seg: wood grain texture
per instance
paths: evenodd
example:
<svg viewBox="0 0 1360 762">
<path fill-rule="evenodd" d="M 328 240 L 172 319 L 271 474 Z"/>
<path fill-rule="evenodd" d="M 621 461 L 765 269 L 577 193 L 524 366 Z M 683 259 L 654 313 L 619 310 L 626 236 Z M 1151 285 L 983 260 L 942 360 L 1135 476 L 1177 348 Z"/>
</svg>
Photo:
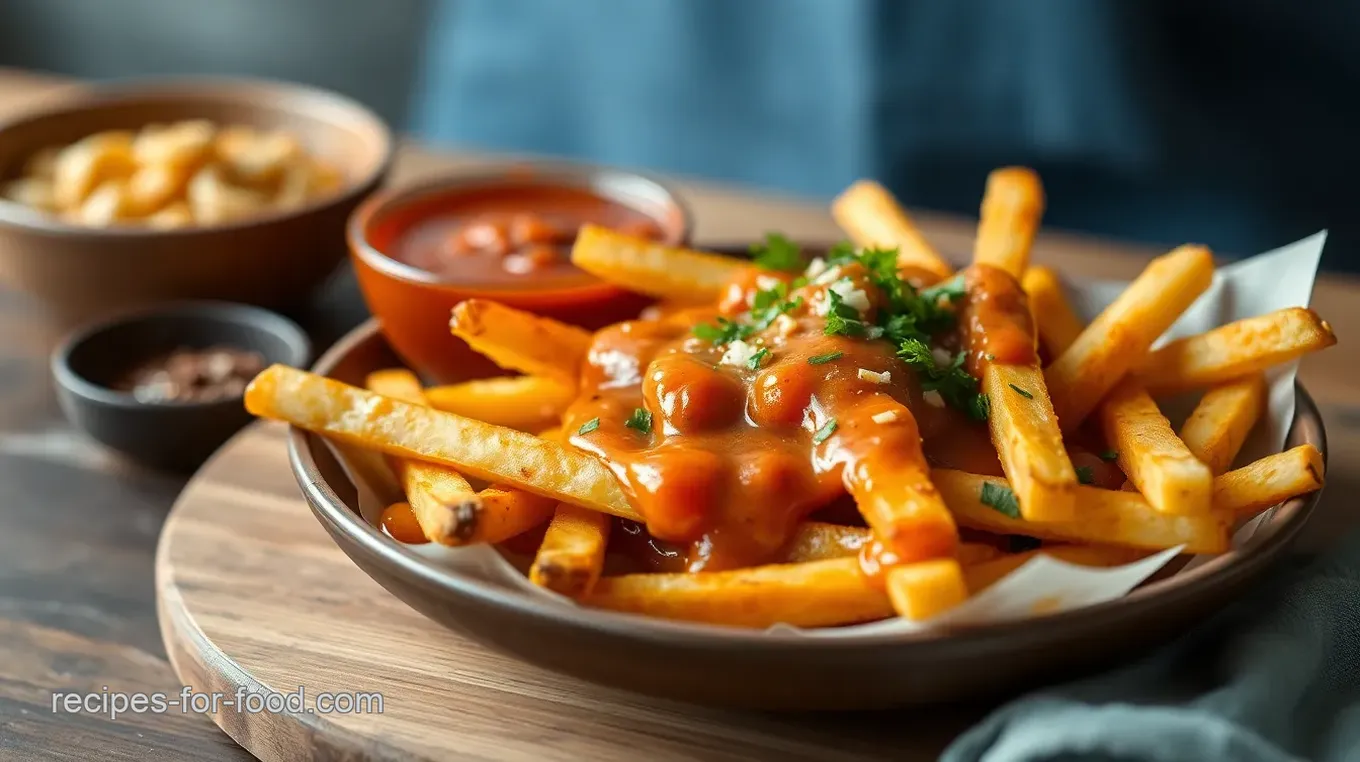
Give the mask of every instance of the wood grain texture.
<svg viewBox="0 0 1360 762">
<path fill-rule="evenodd" d="M 934 759 L 944 744 L 982 712 L 981 708 L 875 714 L 795 716 L 713 710 L 603 688 L 521 663 L 462 638 L 417 614 L 369 579 L 334 544 L 311 515 L 287 467 L 282 426 L 260 423 L 238 437 L 191 481 L 168 518 L 157 555 L 157 592 L 163 636 L 177 674 L 197 690 L 233 692 L 240 686 L 307 692 L 378 691 L 385 697 L 383 714 L 285 716 L 224 711 L 213 719 L 249 751 L 265 760 L 324 759 L 354 755 L 380 759 L 631 760 L 644 748 L 648 759 L 784 759 L 791 760 Z"/>
</svg>

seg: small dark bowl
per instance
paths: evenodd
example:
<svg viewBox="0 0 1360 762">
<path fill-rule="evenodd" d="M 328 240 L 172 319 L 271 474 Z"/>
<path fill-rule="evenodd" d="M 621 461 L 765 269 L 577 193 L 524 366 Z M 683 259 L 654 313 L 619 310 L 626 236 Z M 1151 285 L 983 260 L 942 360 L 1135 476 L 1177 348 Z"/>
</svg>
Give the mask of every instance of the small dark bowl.
<svg viewBox="0 0 1360 762">
<path fill-rule="evenodd" d="M 251 420 L 240 396 L 211 402 L 145 402 L 112 387 L 118 377 L 142 362 L 183 347 L 199 349 L 222 345 L 260 353 L 267 363 L 306 364 L 312 347 L 304 331 L 287 318 L 261 308 L 220 302 L 185 302 L 154 309 L 127 313 L 81 328 L 65 339 L 52 355 L 51 367 L 61 408 L 70 422 L 99 442 L 145 466 L 183 472 L 197 467 L 234 433 Z"/>
<path fill-rule="evenodd" d="M 1313 512 L 1319 492 L 1293 499 L 1269 511 L 1253 535 L 1241 545 L 1190 570 L 1147 583 L 1123 598 L 1058 614 L 949 632 L 936 631 L 905 635 L 872 633 L 831 640 L 671 621 L 605 611 L 560 606 L 517 588 L 496 585 L 436 564 L 384 534 L 361 516 L 353 486 L 321 437 L 293 427 L 289 437 L 290 462 L 298 484 L 321 525 L 360 568 L 412 608 L 451 629 L 531 663 L 599 683 L 664 697 L 708 704 L 772 710 L 857 710 L 995 697 L 1110 665 L 1137 655 L 1185 631 L 1251 587 L 1286 550 Z M 319 360 L 315 372 L 360 386 L 368 372 L 393 365 L 397 360 L 373 320 L 352 332 Z M 1285 448 L 1311 442 L 1327 457 L 1322 417 L 1302 386 L 1296 388 L 1296 410 Z"/>
</svg>

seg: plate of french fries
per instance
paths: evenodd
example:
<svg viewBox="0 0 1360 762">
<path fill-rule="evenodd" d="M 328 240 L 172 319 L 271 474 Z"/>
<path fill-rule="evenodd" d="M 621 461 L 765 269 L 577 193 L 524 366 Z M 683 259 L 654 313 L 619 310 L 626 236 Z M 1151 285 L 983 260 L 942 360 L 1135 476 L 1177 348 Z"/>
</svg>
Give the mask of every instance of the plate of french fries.
<svg viewBox="0 0 1360 762">
<path fill-rule="evenodd" d="M 266 130 L 240 124 L 220 124 L 204 119 L 148 124 L 137 130 L 107 130 L 93 133 L 70 144 L 43 148 L 25 160 L 19 176 L 4 183 L 0 197 L 41 213 L 53 215 L 66 222 L 91 227 L 135 226 L 161 230 L 220 225 L 294 209 L 338 191 L 343 179 L 337 168 L 308 152 L 296 136 L 284 130 Z"/>
<path fill-rule="evenodd" d="M 339 544 L 386 587 L 436 619 L 525 658 L 601 681 L 667 695 L 766 707 L 847 708 L 959 697 L 1011 685 L 1173 633 L 1254 579 L 1298 531 L 1324 481 L 1325 440 L 1316 411 L 1293 381 L 1298 359 L 1336 343 L 1329 324 L 1306 307 L 1324 235 L 1221 268 L 1205 246 L 1185 245 L 1157 258 L 1130 284 L 1074 284 L 1029 258 L 1045 202 L 1036 174 L 1007 167 L 988 177 L 972 262 L 959 270 L 938 253 L 881 185 L 859 182 L 836 200 L 832 211 L 850 241 L 813 251 L 774 234 L 752 247 L 749 259 L 662 245 L 587 225 L 577 238 L 572 262 L 604 279 L 659 300 L 639 319 L 593 333 L 477 298 L 457 306 L 450 317 L 451 332 L 505 369 L 506 376 L 430 388 L 397 363 L 372 325 L 341 343 L 311 371 L 272 366 L 251 383 L 245 403 L 256 416 L 290 423 L 293 465 L 308 501 Z"/>
</svg>

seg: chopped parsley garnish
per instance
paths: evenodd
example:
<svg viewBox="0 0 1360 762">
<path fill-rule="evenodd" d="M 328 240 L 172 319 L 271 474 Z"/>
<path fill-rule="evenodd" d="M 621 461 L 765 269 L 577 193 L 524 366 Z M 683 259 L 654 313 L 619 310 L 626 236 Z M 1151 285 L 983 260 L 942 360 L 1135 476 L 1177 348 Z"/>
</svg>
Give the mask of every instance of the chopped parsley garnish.
<svg viewBox="0 0 1360 762">
<path fill-rule="evenodd" d="M 1093 466 L 1079 466 L 1075 468 L 1077 478 L 1080 484 L 1087 485 L 1091 485 L 1095 483 Z"/>
<path fill-rule="evenodd" d="M 1021 518 L 1018 500 L 1014 493 L 1009 487 L 991 482 L 984 482 L 981 489 L 980 502 L 1009 517 L 1015 519 Z"/>
<path fill-rule="evenodd" d="M 826 295 L 828 306 L 825 322 L 824 335 L 840 335 L 859 338 L 878 338 L 870 333 L 870 329 L 879 327 L 867 324 L 860 319 L 860 312 L 851 306 L 844 304 L 843 298 L 840 292 L 828 288 Z"/>
<path fill-rule="evenodd" d="M 755 310 L 750 314 L 753 321 L 752 328 L 755 332 L 761 331 L 767 328 L 781 315 L 801 307 L 805 301 L 801 295 L 792 300 L 774 302 L 763 308 Z"/>
<path fill-rule="evenodd" d="M 1119 455 L 1117 450 L 1113 449 L 1109 449 L 1099 454 L 1100 459 L 1107 462 L 1112 462 L 1117 460 Z"/>
<path fill-rule="evenodd" d="M 812 439 L 814 444 L 820 444 L 834 434 L 838 427 L 836 419 L 831 419 L 818 430 L 814 435 Z"/>
<path fill-rule="evenodd" d="M 1012 383 L 1007 385 L 1012 389 L 1022 396 L 1027 399 L 1033 399 L 1033 395 L 1026 390 Z"/>
<path fill-rule="evenodd" d="M 978 393 L 978 381 L 962 367 L 966 356 L 962 351 L 947 368 L 939 368 L 929 347 L 919 339 L 912 338 L 901 341 L 898 356 L 915 371 L 923 391 L 937 391 L 946 404 L 962 410 L 975 420 L 987 420 L 990 407 L 986 395 Z"/>
<path fill-rule="evenodd" d="M 925 289 L 920 292 L 921 298 L 932 304 L 938 305 L 941 300 L 947 300 L 950 304 L 955 303 L 962 299 L 966 292 L 963 275 L 956 275 L 955 277 L 931 287 Z"/>
<path fill-rule="evenodd" d="M 818 365 L 827 363 L 833 361 L 842 357 L 844 353 L 840 351 L 834 351 L 829 353 L 813 356 L 808 358 L 807 363 L 813 365 Z"/>
<path fill-rule="evenodd" d="M 794 272 L 803 269 L 803 260 L 801 252 L 798 246 L 779 233 L 767 233 L 763 243 L 750 245 L 750 253 L 755 263 L 760 267 L 769 270 Z"/>
<path fill-rule="evenodd" d="M 749 337 L 755 330 L 752 326 L 739 324 L 725 317 L 718 317 L 716 325 L 705 323 L 701 323 L 695 326 L 693 330 L 694 334 L 701 339 L 711 342 L 716 345 L 721 345 Z"/>
<path fill-rule="evenodd" d="M 645 433 L 650 433 L 652 426 L 652 414 L 647 410 L 640 408 L 636 408 L 625 423 L 626 427 Z"/>
<path fill-rule="evenodd" d="M 748 360 L 747 364 L 750 369 L 754 370 L 758 369 L 763 361 L 770 353 L 768 348 L 762 347 Z"/>
<path fill-rule="evenodd" d="M 600 419 L 597 417 L 591 419 L 580 426 L 578 430 L 578 435 L 586 435 L 598 429 L 600 425 Z"/>
</svg>

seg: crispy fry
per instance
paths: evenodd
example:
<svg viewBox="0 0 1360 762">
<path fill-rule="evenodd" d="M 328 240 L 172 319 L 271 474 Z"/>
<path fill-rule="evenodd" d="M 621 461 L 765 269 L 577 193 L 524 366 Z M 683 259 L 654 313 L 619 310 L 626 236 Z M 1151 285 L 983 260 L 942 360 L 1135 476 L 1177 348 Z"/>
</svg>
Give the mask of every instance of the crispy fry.
<svg viewBox="0 0 1360 762">
<path fill-rule="evenodd" d="M 983 389 L 990 401 L 989 428 L 1005 473 L 1014 487 L 1023 516 L 1030 521 L 1061 521 L 1075 516 L 1074 491 L 1078 483 L 1075 470 L 1067 453 L 1045 384 L 1043 374 L 1036 365 L 1015 366 L 992 363 L 987 366 L 983 376 Z"/>
<path fill-rule="evenodd" d="M 1324 466 L 1320 452 L 1312 444 L 1304 444 L 1286 451 L 1265 457 L 1248 465 L 1217 477 L 1214 481 L 1213 496 L 1215 507 L 1231 511 L 1237 519 L 1246 519 L 1265 509 L 1289 499 L 1321 489 L 1324 482 Z"/>
<path fill-rule="evenodd" d="M 431 407 L 498 425 L 525 431 L 539 430 L 559 420 L 574 396 L 574 390 L 555 379 L 530 376 L 517 376 L 474 380 L 452 385 L 432 387 L 424 391 Z"/>
<path fill-rule="evenodd" d="M 1213 270 L 1212 256 L 1207 248 L 1200 246 L 1183 246 L 1168 254 L 1153 260 L 1138 278 L 1086 328 L 1076 340 L 1046 371 L 1047 386 L 1064 434 L 1074 431 L 1101 400 L 1142 357 L 1151 345 L 1211 283 Z"/>
<path fill-rule="evenodd" d="M 583 329 L 485 300 L 473 299 L 461 302 L 453 308 L 451 323 L 452 332 L 476 350 L 506 369 L 557 380 L 572 389 L 576 387 L 578 368 L 592 341 L 591 333 Z"/>
<path fill-rule="evenodd" d="M 871 621 L 892 616 L 893 609 L 887 593 L 868 580 L 860 571 L 857 558 L 849 557 L 801 563 L 769 565 L 723 572 L 659 574 L 637 574 L 600 578 L 594 589 L 582 602 L 593 607 L 674 619 L 757 628 L 764 628 L 780 623 L 803 627 L 833 626 Z"/>
<path fill-rule="evenodd" d="M 1109 567 L 1132 563 L 1145 555 L 1141 551 L 1111 546 L 1091 545 L 1053 545 L 1030 551 L 1008 555 L 964 567 L 964 576 L 969 592 L 975 594 L 995 583 L 1040 554 L 1080 566 Z"/>
<path fill-rule="evenodd" d="M 1155 402 L 1134 379 L 1124 379 L 1100 405 L 1100 418 L 1106 440 L 1118 453 L 1119 465 L 1132 483 L 1154 508 L 1165 513 L 1204 513 L 1210 511 L 1213 475 L 1208 466 L 1198 460 L 1177 436 Z"/>
<path fill-rule="evenodd" d="M 925 620 L 959 605 L 968 598 L 968 590 L 962 568 L 956 559 L 949 558 L 923 561 L 887 569 L 886 588 L 894 609 L 899 616 L 916 621 Z"/>
<path fill-rule="evenodd" d="M 914 418 L 905 406 L 893 402 L 891 410 L 896 414 L 892 425 L 911 428 L 906 435 L 897 439 L 903 446 L 891 452 L 861 459 L 845 480 L 860 512 L 878 540 L 902 563 L 952 557 L 958 543 L 957 529 L 951 516 L 931 482 L 929 467 L 922 452 Z"/>
<path fill-rule="evenodd" d="M 1019 279 L 1027 269 L 1032 244 L 1044 210 L 1044 194 L 1038 175 L 1030 169 L 1022 167 L 1007 167 L 992 171 L 989 175 L 981 207 L 980 220 L 975 243 L 973 262 L 998 267 Z"/>
<path fill-rule="evenodd" d="M 806 521 L 799 525 L 794 535 L 777 556 L 780 563 L 797 563 L 857 555 L 872 539 L 872 533 L 868 528 L 847 526 L 813 521 Z"/>
<path fill-rule="evenodd" d="M 256 416 L 284 421 L 319 434 L 400 457 L 419 459 L 451 466 L 485 481 L 513 486 L 545 497 L 640 521 L 615 478 L 598 459 L 533 435 L 394 400 L 311 373 L 276 364 L 259 373 L 246 390 L 245 405 Z"/>
<path fill-rule="evenodd" d="M 1258 373 L 1213 388 L 1205 393 L 1181 429 L 1181 439 L 1192 454 L 1207 466 L 1213 474 L 1218 475 L 1229 469 L 1252 428 L 1265 411 L 1268 391 L 1264 376 Z"/>
<path fill-rule="evenodd" d="M 1078 519 L 1062 522 L 1030 522 L 1010 517 L 981 500 L 983 485 L 987 482 L 1002 488 L 1006 486 L 1004 480 L 949 470 L 938 469 L 932 472 L 933 480 L 960 526 L 1004 534 L 1021 534 L 1052 541 L 1113 545 L 1158 550 L 1184 544 L 1190 553 L 1219 553 L 1228 549 L 1227 519 L 1220 511 L 1194 515 L 1163 514 L 1152 508 L 1138 493 L 1079 486 L 1076 491 Z"/>
<path fill-rule="evenodd" d="M 519 491 L 492 487 L 477 493 L 462 475 L 449 466 L 412 459 L 394 458 L 393 467 L 419 524 L 429 540 L 446 545 L 457 545 L 500 542 L 546 521 L 551 514 L 553 500 Z M 366 380 L 368 388 L 375 393 L 415 405 L 425 406 L 426 402 L 419 380 L 407 369 L 397 368 L 371 372 Z"/>
<path fill-rule="evenodd" d="M 599 226 L 586 224 L 581 227 L 572 250 L 571 260 L 577 267 L 630 290 L 664 299 L 693 304 L 714 302 L 720 297 L 723 289 L 746 265 L 729 257 L 661 244 L 651 240 L 619 233 Z"/>
<path fill-rule="evenodd" d="M 1331 346 L 1337 342 L 1331 326 L 1310 309 L 1295 307 L 1233 322 L 1206 332 L 1174 341 L 1148 355 L 1137 371 L 1138 376 L 1152 394 L 1169 394 L 1196 388 L 1204 388 L 1263 371 L 1272 366 L 1288 362 L 1308 353 Z"/>
<path fill-rule="evenodd" d="M 953 275 L 952 268 L 929 243 L 894 197 L 881 184 L 868 180 L 861 180 L 852 185 L 834 200 L 831 209 L 833 218 L 855 244 L 864 247 L 898 248 L 898 264 L 920 267 L 936 274 L 943 280 Z"/>
<path fill-rule="evenodd" d="M 603 567 L 611 520 L 608 515 L 562 502 L 557 506 L 529 572 L 529 578 L 535 584 L 573 598 L 578 598 L 590 592 L 599 578 Z"/>
<path fill-rule="evenodd" d="M 1073 311 L 1064 294 L 1062 285 L 1056 274 L 1046 266 L 1031 266 L 1025 272 L 1021 285 L 1027 294 L 1041 342 L 1050 357 L 1058 357 L 1074 342 L 1085 326 Z"/>
</svg>

